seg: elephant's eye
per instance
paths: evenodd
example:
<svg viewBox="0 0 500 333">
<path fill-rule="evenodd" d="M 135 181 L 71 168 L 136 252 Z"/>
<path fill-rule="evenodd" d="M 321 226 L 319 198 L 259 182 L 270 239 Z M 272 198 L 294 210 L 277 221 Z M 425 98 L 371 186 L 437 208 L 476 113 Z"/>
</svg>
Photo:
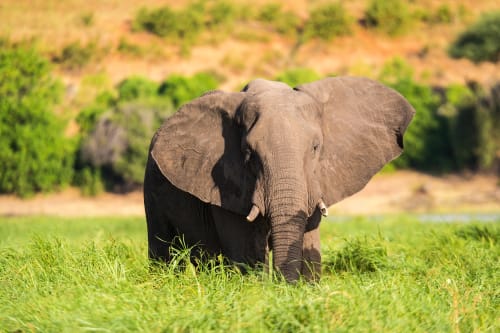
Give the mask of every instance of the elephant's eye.
<svg viewBox="0 0 500 333">
<path fill-rule="evenodd" d="M 320 144 L 318 143 L 314 143 L 313 146 L 313 152 L 315 153 L 319 151 Z"/>
</svg>

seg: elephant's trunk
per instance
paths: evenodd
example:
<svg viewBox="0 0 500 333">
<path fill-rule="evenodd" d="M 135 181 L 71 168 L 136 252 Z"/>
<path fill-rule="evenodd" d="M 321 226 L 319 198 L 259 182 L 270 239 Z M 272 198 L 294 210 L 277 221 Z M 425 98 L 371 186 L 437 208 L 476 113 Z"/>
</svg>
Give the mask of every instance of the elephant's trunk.
<svg viewBox="0 0 500 333">
<path fill-rule="evenodd" d="M 287 178 L 274 181 L 270 184 L 273 194 L 269 203 L 269 210 L 268 215 L 271 222 L 271 231 L 274 267 L 281 272 L 287 281 L 292 282 L 298 280 L 302 265 L 303 250 L 303 240 L 307 215 L 307 196 L 304 181 L 297 177 L 295 178 Z"/>
<path fill-rule="evenodd" d="M 298 280 L 302 265 L 302 256 L 303 240 L 305 225 L 305 219 L 298 216 L 284 216 L 279 218 L 275 218 L 272 223 L 273 260 L 274 267 L 282 274 L 289 283 Z"/>
</svg>

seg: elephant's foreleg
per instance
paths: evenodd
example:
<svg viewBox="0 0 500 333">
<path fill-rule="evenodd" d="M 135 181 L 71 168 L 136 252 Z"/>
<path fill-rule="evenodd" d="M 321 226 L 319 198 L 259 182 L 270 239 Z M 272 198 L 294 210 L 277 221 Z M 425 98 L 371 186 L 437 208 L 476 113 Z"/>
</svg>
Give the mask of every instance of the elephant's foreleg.
<svg viewBox="0 0 500 333">
<path fill-rule="evenodd" d="M 305 279 L 309 281 L 314 280 L 319 280 L 321 273 L 321 256 L 320 243 L 319 226 L 318 228 L 308 231 L 304 234 L 303 245 L 303 257 L 302 272 L 301 272 Z"/>
</svg>

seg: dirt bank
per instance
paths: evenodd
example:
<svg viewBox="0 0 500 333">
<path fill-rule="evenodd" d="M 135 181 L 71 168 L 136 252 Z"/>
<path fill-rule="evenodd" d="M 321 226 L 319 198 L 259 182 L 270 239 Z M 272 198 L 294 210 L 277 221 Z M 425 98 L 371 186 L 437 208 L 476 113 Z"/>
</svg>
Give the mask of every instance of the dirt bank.
<svg viewBox="0 0 500 333">
<path fill-rule="evenodd" d="M 498 178 L 490 175 L 473 175 L 469 176 L 453 175 L 442 177 L 436 177 L 414 172 L 405 171 L 392 174 L 376 175 L 362 191 L 330 208 L 330 214 L 347 215 L 361 215 L 399 213 L 403 212 L 436 213 L 489 212 L 500 213 L 500 188 Z M 41 194 L 29 199 L 23 200 L 14 196 L 6 195 L 0 196 L 0 216 L 41 215 L 70 216 L 144 216 L 142 192 L 136 192 L 123 195 L 106 193 L 94 198 L 82 197 L 77 189 L 69 189 L 62 192 L 53 194 Z"/>
</svg>

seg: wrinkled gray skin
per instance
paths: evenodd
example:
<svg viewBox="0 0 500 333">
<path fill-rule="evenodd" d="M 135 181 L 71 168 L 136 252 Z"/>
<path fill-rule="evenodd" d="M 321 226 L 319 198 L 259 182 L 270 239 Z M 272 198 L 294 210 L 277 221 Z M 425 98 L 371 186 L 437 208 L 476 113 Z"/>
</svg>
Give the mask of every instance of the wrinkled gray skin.
<svg viewBox="0 0 500 333">
<path fill-rule="evenodd" d="M 153 138 L 145 174 L 144 193 L 150 258 L 169 261 L 169 248 L 181 235 L 187 246 L 195 246 L 210 254 L 222 253 L 232 261 L 252 266 L 266 262 L 268 250 L 273 249 L 273 265 L 290 282 L 296 281 L 302 274 L 306 279 L 317 279 L 321 271 L 319 228 L 321 214 L 319 205 L 322 201 L 328 206 L 362 189 L 372 176 L 402 151 L 403 134 L 415 112 L 410 104 L 397 92 L 369 79 L 350 77 L 329 78 L 292 88 L 282 83 L 258 79 L 251 82 L 239 93 L 211 92 L 185 105 L 162 125 Z M 259 213 L 252 223 L 246 218 L 254 205 Z"/>
</svg>

